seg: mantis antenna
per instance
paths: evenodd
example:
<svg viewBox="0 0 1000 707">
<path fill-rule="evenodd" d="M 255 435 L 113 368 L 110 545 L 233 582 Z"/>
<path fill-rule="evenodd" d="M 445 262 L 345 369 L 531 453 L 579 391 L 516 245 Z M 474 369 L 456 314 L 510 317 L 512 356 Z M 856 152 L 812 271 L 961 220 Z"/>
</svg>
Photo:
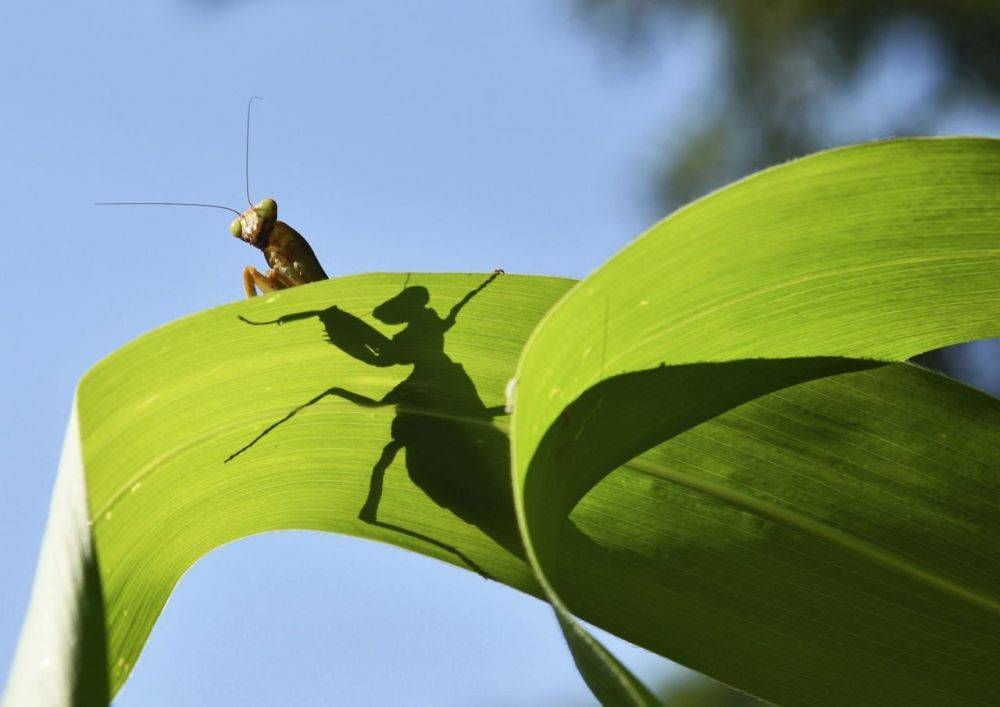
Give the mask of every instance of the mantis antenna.
<svg viewBox="0 0 1000 707">
<path fill-rule="evenodd" d="M 96 202 L 95 206 L 114 205 L 148 205 L 171 206 L 181 206 L 196 207 L 213 208 L 226 210 L 241 216 L 241 213 L 235 209 L 219 205 L 184 202 Z"/>
<path fill-rule="evenodd" d="M 212 208 L 227 210 L 240 216 L 241 212 L 235 209 L 220 205 L 186 202 L 160 202 L 144 201 L 142 202 L 96 202 L 95 206 L 119 206 L 142 205 L 165 206 L 178 206 Z M 251 96 L 247 103 L 245 145 L 245 172 L 246 194 L 249 205 L 253 207 L 253 203 L 250 197 L 249 166 L 250 124 L 251 108 L 254 100 L 264 100 L 258 96 Z"/>
<path fill-rule="evenodd" d="M 221 209 L 237 215 L 229 225 L 229 233 L 262 252 L 269 269 L 265 274 L 250 266 L 243 269 L 243 285 L 248 298 L 259 292 L 269 292 L 327 279 L 328 277 L 305 238 L 286 224 L 277 220 L 277 205 L 274 199 L 267 198 L 254 205 L 250 198 L 249 159 L 250 135 L 250 123 L 253 101 L 263 99 L 252 95 L 246 105 L 245 158 L 244 162 L 246 194 L 250 207 L 242 212 L 228 206 L 196 202 L 154 201 L 129 201 L 97 202 L 96 206 L 173 206 Z"/>
<path fill-rule="evenodd" d="M 258 96 L 251 96 L 248 101 L 246 119 L 245 159 L 245 169 L 246 195 L 249 205 L 254 206 L 250 196 L 249 165 L 250 129 L 250 124 L 251 108 L 254 100 L 263 100 L 263 98 Z"/>
</svg>

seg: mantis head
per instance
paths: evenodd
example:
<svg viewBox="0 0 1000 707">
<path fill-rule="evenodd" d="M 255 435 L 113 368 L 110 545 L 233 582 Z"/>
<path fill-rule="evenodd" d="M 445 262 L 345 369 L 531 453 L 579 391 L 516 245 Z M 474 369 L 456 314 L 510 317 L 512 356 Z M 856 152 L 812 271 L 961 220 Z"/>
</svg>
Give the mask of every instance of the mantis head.
<svg viewBox="0 0 1000 707">
<path fill-rule="evenodd" d="M 231 222 L 229 229 L 232 235 L 256 247 L 261 248 L 267 245 L 267 238 L 277 219 L 277 206 L 276 201 L 270 198 L 265 198 L 243 212 Z"/>
<path fill-rule="evenodd" d="M 377 306 L 372 313 L 375 318 L 384 323 L 392 325 L 407 323 L 416 319 L 428 304 L 430 300 L 429 294 L 426 288 L 422 286 L 411 286 L 403 289 L 399 294 Z"/>
</svg>

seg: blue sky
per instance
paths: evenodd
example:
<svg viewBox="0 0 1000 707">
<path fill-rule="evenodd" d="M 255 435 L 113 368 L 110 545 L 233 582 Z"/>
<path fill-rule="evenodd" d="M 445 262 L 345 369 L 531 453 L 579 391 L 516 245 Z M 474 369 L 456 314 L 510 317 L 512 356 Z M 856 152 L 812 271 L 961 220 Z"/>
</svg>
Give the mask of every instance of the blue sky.
<svg viewBox="0 0 1000 707">
<path fill-rule="evenodd" d="M 664 30 L 660 49 L 639 64 L 616 58 L 589 37 L 565 3 L 522 0 L 502 3 L 208 2 L 158 0 L 136 3 L 98 1 L 18 3 L 4 9 L 5 40 L 0 47 L 2 198 L 8 236 L 0 363 L 7 373 L 0 412 L 4 494 L 0 495 L 0 666 L 9 666 L 27 601 L 74 384 L 87 368 L 122 344 L 163 322 L 241 297 L 240 270 L 261 258 L 228 234 L 229 214 L 207 209 L 98 209 L 91 204 L 104 200 L 192 200 L 239 206 L 243 203 L 243 119 L 248 95 L 264 96 L 254 113 L 251 179 L 253 197 L 275 196 L 283 218 L 307 236 L 332 276 L 367 271 L 506 271 L 583 276 L 653 221 L 655 214 L 643 197 L 651 170 L 669 144 L 663 124 L 692 118 L 711 93 L 715 38 L 704 22 L 680 20 Z M 183 578 L 116 705 L 376 704 L 443 705 L 590 704 L 547 606 L 470 573 L 386 546 L 330 535 L 299 533 L 257 537 L 217 550 Z M 666 661 L 615 641 L 618 654 L 651 681 L 671 670 Z M 972 110 L 955 118 L 955 131 L 996 129 Z"/>
<path fill-rule="evenodd" d="M 557 3 L 435 4 L 270 2 L 203 5 L 164 2 L 17 4 L 5 10 L 6 39 L 0 50 L 0 78 L 4 87 L 2 184 L 8 233 L 17 235 L 7 271 L 7 297 L 23 296 L 27 304 L 3 308 L 4 344 L 0 360 L 10 374 L 0 415 L 5 459 L 1 503 L 0 665 L 9 666 L 28 596 L 74 382 L 88 367 L 133 337 L 166 321 L 241 297 L 240 268 L 261 258 L 228 235 L 226 213 L 195 209 L 98 209 L 93 201 L 147 199 L 243 204 L 243 119 L 248 95 L 262 95 L 254 114 L 251 180 L 254 197 L 277 197 L 283 218 L 307 235 L 331 274 L 398 270 L 530 272 L 582 276 L 649 223 L 641 199 L 643 160 L 654 161 L 663 122 L 697 95 L 700 68 L 690 61 L 711 38 L 695 27 L 672 51 L 648 63 L 635 80 L 622 80 L 631 67 L 608 61 Z M 259 537 L 218 550 L 191 570 L 175 592 L 117 703 L 121 705 L 369 704 L 585 704 L 590 701 L 547 606 L 461 570 L 386 546 L 337 536 L 300 533 Z M 622 654 L 653 678 L 666 670 L 664 660 L 628 649 Z"/>
</svg>

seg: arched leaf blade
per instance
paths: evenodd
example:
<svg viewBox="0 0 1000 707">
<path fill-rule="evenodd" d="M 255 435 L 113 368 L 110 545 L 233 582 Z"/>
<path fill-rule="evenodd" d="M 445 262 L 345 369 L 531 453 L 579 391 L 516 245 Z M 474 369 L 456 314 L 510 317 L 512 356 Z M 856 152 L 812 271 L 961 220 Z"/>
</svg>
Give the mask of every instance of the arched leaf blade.
<svg viewBox="0 0 1000 707">
<path fill-rule="evenodd" d="M 626 622 L 616 633 L 635 643 L 779 704 L 816 704 L 838 699 L 860 704 L 976 704 L 1000 689 L 994 665 L 1000 652 L 1000 623 L 993 608 L 997 596 L 998 484 L 994 454 L 1000 428 L 1000 407 L 995 399 L 908 364 L 893 364 L 797 385 L 747 403 L 680 434 L 611 473 L 571 513 L 582 535 L 594 537 L 602 552 L 578 559 L 578 538 L 563 536 L 559 547 L 557 585 L 567 604 L 582 617 L 609 612 L 600 602 L 613 603 Z"/>
<path fill-rule="evenodd" d="M 647 232 L 581 283 L 548 314 L 530 340 L 520 362 L 512 434 L 519 518 L 530 558 L 546 589 L 552 590 L 562 516 L 613 469 L 662 441 L 673 450 L 689 432 L 728 440 L 736 448 L 765 434 L 759 428 L 734 434 L 721 421 L 729 414 L 806 392 L 805 409 L 820 417 L 838 400 L 828 392 L 842 378 L 863 375 L 887 386 L 896 369 L 860 370 L 954 342 L 1000 335 L 1000 142 L 977 139 L 891 141 L 822 153 L 760 173 L 688 206 Z M 996 589 L 980 572 L 950 580 L 946 559 L 915 553 L 898 535 L 943 537 L 946 545 L 968 548 L 996 564 L 996 545 L 977 523 L 997 524 L 996 508 L 982 508 L 977 520 L 924 529 L 912 519 L 951 505 L 982 500 L 942 483 L 948 473 L 976 474 L 984 451 L 997 448 L 995 401 L 957 386 L 962 405 L 980 410 L 991 423 L 972 430 L 978 457 L 958 457 L 943 468 L 934 454 L 900 469 L 908 444 L 935 449 L 934 433 L 889 420 L 873 436 L 905 445 L 874 460 L 875 441 L 856 444 L 846 462 L 885 475 L 893 485 L 916 486 L 907 474 L 928 477 L 947 492 L 944 499 L 910 495 L 916 514 L 900 508 L 901 530 L 882 527 L 863 514 L 838 527 L 836 513 L 845 510 L 843 498 L 816 496 L 807 514 L 830 536 L 812 550 L 837 554 L 834 533 L 866 537 L 870 554 L 852 547 L 853 571 L 878 569 L 896 578 L 859 605 L 865 608 L 923 590 L 961 603 L 940 609 L 951 641 L 960 638 L 964 624 L 954 617 L 968 611 L 986 627 L 997 624 Z M 809 643 L 806 629 L 793 629 L 761 656 L 767 668 L 755 675 L 740 666 L 735 637 L 716 642 L 717 654 L 695 656 L 667 635 L 646 637 L 664 652 L 720 679 L 768 698 L 793 703 L 821 699 L 836 685 L 844 696 L 858 689 L 864 666 L 838 672 L 854 646 L 841 639 L 829 661 L 815 660 L 816 646 L 793 683 L 781 678 L 782 667 Z M 928 684 L 941 684 L 952 699 L 973 704 L 995 688 L 995 673 L 981 670 L 969 679 L 966 655 L 941 654 L 939 671 L 884 677 L 887 693 L 933 704 Z M 666 584 L 667 572 L 653 573 L 636 586 L 605 579 L 623 590 L 617 599 L 656 631 L 671 631 L 678 619 L 662 601 L 649 608 L 650 585 L 664 593 L 707 592 L 695 582 Z M 933 398 L 936 376 L 906 378 L 913 391 L 885 389 L 860 410 L 902 403 L 919 407 L 925 419 L 942 424 L 952 410 Z M 724 475 L 708 492 L 715 506 L 742 505 L 740 522 L 776 522 Z M 769 479 L 772 508 L 793 505 L 797 475 L 816 474 L 816 459 L 802 454 L 787 476 Z M 637 522 L 630 533 L 641 563 L 670 553 L 671 541 Z M 824 429 L 828 439 L 804 438 L 816 450 L 840 445 L 851 426 Z M 782 596 L 782 586 L 769 582 L 741 588 L 751 597 Z M 980 666 L 1000 655 L 994 642 L 973 641 Z M 980 491 L 998 491 L 995 464 L 979 479 Z M 748 477 L 764 485 L 765 460 L 744 465 Z M 627 525 L 637 511 L 624 506 L 606 522 Z M 763 542 L 766 560 L 784 550 Z M 875 514 L 882 499 L 861 498 Z M 701 544 L 727 537 L 717 532 L 701 538 Z M 793 447 L 803 440 L 783 440 L 774 449 Z M 702 475 L 715 471 L 715 463 L 705 460 Z M 875 702 L 874 692 L 851 698 Z M 630 702 L 598 694 L 610 703 Z M 749 625 L 745 612 L 735 623 Z"/>
<path fill-rule="evenodd" d="M 530 590 L 531 574 L 523 563 L 510 500 L 503 392 L 521 344 L 548 306 L 569 284 L 564 280 L 537 278 L 396 274 L 344 278 L 214 310 L 154 332 L 113 355 L 83 380 L 78 398 L 94 538 L 104 584 L 112 688 L 120 686 L 176 580 L 197 558 L 225 542 L 263 531 L 289 528 L 340 532 L 392 542 Z M 366 408 L 358 399 L 382 400 L 393 391 L 405 391 L 390 404 Z M 465 301 L 452 326 L 444 323 L 450 310 Z M 367 507 L 373 517 L 358 517 Z"/>
<path fill-rule="evenodd" d="M 224 543 L 268 530 L 309 529 L 339 532 L 390 542 L 478 572 L 528 592 L 539 591 L 522 554 L 513 512 L 504 392 L 525 339 L 545 311 L 572 283 L 559 278 L 399 273 L 340 278 L 224 306 L 166 325 L 128 344 L 94 367 L 80 383 L 77 402 L 79 445 L 74 461 L 81 493 L 69 532 L 55 532 L 50 557 L 77 557 L 79 568 L 96 567 L 98 573 L 70 572 L 65 597 L 42 601 L 26 622 L 22 645 L 30 644 L 40 617 L 82 609 L 80 617 L 102 612 L 101 632 L 84 632 L 84 621 L 69 620 L 39 650 L 29 649 L 10 677 L 7 694 L 12 700 L 58 677 L 68 685 L 50 704 L 92 704 L 94 699 L 73 698 L 80 688 L 114 695 L 128 676 L 174 584 L 199 557 Z M 103 672 L 83 663 L 99 657 L 109 677 L 89 685 L 84 678 Z M 81 647 L 54 660 L 62 644 Z M 61 495 L 54 502 L 50 526 L 56 523 Z"/>
</svg>

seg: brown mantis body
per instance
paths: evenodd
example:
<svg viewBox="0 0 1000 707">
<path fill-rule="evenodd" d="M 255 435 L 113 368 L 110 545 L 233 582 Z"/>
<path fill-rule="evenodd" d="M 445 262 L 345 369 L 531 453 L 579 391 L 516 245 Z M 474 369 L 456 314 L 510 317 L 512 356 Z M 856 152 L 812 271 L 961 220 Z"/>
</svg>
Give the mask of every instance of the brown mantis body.
<svg viewBox="0 0 1000 707">
<path fill-rule="evenodd" d="M 256 97 L 252 97 L 247 106 L 245 166 L 247 197 L 250 207 L 243 212 L 221 205 L 183 202 L 102 202 L 97 205 L 139 205 L 188 206 L 224 209 L 236 214 L 229 228 L 231 234 L 262 251 L 269 270 L 264 274 L 252 266 L 246 266 L 243 271 L 243 286 L 247 297 L 254 297 L 258 291 L 263 293 L 328 279 L 327 275 L 311 247 L 304 237 L 289 225 L 277 219 L 277 202 L 268 197 L 253 205 L 249 197 L 249 132 L 250 109 Z M 503 270 L 498 270 L 493 274 L 500 274 Z"/>
<path fill-rule="evenodd" d="M 287 224 L 277 219 L 277 205 L 275 199 L 265 198 L 245 211 L 230 223 L 230 233 L 262 251 L 270 270 L 264 275 L 252 266 L 245 267 L 243 273 L 243 286 L 248 297 L 255 296 L 258 289 L 263 293 L 327 279 L 327 275 L 318 260 L 313 250 L 304 237 Z"/>
<path fill-rule="evenodd" d="M 245 167 L 248 207 L 243 213 L 229 207 L 212 204 L 181 202 L 101 202 L 96 205 L 144 205 L 204 207 L 228 210 L 237 215 L 228 228 L 232 235 L 248 243 L 261 251 L 270 269 L 265 274 L 250 266 L 245 267 L 243 273 L 243 284 L 247 297 L 254 297 L 258 290 L 263 293 L 327 279 L 327 275 L 311 247 L 304 237 L 287 224 L 277 219 L 277 204 L 274 199 L 266 198 L 255 204 L 249 199 L 249 159 L 250 111 L 253 101 L 259 97 L 251 97 L 247 105 Z"/>
</svg>

